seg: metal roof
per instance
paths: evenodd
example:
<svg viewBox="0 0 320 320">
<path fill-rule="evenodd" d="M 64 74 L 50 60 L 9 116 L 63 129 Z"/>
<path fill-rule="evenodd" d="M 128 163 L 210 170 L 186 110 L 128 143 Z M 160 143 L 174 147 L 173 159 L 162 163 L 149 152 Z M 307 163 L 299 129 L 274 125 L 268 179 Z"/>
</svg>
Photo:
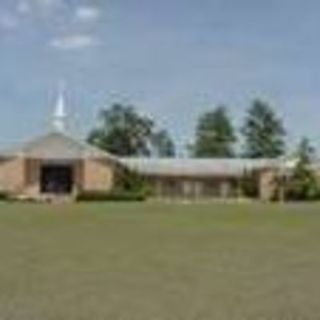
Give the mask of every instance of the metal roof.
<svg viewBox="0 0 320 320">
<path fill-rule="evenodd" d="M 16 148 L 14 148 L 5 152 L 1 153 L 1 156 L 6 157 L 22 156 L 33 159 L 62 160 L 67 160 L 89 158 L 116 159 L 111 155 L 95 147 L 84 142 L 81 142 L 61 132 L 52 132 L 37 138 Z"/>
<path fill-rule="evenodd" d="M 274 159 L 186 159 L 172 158 L 168 159 L 146 158 L 123 158 L 119 161 L 126 167 L 143 175 L 150 176 L 166 175 L 167 176 L 212 176 L 216 175 L 233 176 L 241 176 L 246 172 L 270 168 L 279 168 L 280 164 L 278 160 Z"/>
</svg>

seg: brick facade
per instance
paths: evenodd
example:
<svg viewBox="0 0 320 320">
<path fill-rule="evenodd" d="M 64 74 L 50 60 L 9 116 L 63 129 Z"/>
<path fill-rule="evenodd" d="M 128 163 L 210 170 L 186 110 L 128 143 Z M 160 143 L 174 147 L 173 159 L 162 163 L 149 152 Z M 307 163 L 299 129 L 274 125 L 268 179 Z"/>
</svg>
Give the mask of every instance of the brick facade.
<svg viewBox="0 0 320 320">
<path fill-rule="evenodd" d="M 13 158 L 0 161 L 0 191 L 4 191 L 7 192 L 13 196 L 24 196 L 33 198 L 37 198 L 41 197 L 41 169 L 44 164 L 48 164 L 48 162 L 46 161 L 34 159 Z M 77 160 L 65 162 L 72 168 L 73 176 L 73 194 L 76 194 L 81 191 L 94 191 L 105 192 L 110 190 L 113 188 L 114 178 L 114 166 L 111 162 L 104 160 L 99 160 L 89 159 L 87 160 Z"/>
<path fill-rule="evenodd" d="M 186 198 L 190 199 L 209 198 L 235 198 L 241 196 L 240 183 L 241 185 L 241 178 L 227 177 L 187 177 L 179 176 L 173 177 L 160 176 L 156 177 L 150 177 L 146 179 L 152 187 L 154 195 L 161 198 Z M 15 196 L 25 196 L 35 198 L 41 197 L 41 169 L 43 165 L 48 163 L 47 161 L 18 157 L 0 161 L 0 189 L 9 193 Z M 66 162 L 72 167 L 73 177 L 73 189 L 72 196 L 81 191 L 98 192 L 106 192 L 113 189 L 116 179 L 118 168 L 116 164 L 109 160 L 103 159 L 86 159 L 82 160 L 74 160 Z M 276 181 L 277 172 L 271 169 L 258 171 L 258 182 L 259 198 L 264 201 L 270 201 L 274 196 L 277 188 Z"/>
<path fill-rule="evenodd" d="M 85 191 L 110 191 L 113 187 L 115 179 L 114 178 L 114 170 L 115 172 L 114 166 L 110 161 L 94 159 L 89 159 L 84 161 L 83 166 L 82 189 Z"/>
<path fill-rule="evenodd" d="M 0 161 L 0 190 L 8 192 L 18 194 L 24 192 L 25 182 L 25 172 L 24 159 L 18 157 L 14 158 L 4 159 Z"/>
</svg>

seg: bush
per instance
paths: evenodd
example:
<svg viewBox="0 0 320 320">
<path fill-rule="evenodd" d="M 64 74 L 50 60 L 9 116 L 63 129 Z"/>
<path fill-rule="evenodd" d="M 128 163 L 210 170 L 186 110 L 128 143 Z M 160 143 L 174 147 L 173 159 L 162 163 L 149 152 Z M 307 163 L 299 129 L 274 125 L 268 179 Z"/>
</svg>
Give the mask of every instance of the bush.
<svg viewBox="0 0 320 320">
<path fill-rule="evenodd" d="M 296 181 L 292 179 L 292 180 L 287 183 L 286 192 L 286 199 L 294 201 L 319 201 L 320 199 L 320 190 L 319 185 L 317 181 L 310 181 L 306 183 L 302 183 L 298 181 Z"/>
<path fill-rule="evenodd" d="M 0 201 L 5 201 L 9 200 L 9 196 L 8 193 L 7 193 L 3 191 L 1 191 L 0 194 Z"/>
<path fill-rule="evenodd" d="M 145 192 L 126 192 L 122 191 L 102 192 L 98 192 L 92 191 L 94 192 L 84 192 L 80 193 L 77 197 L 77 201 L 82 202 L 92 201 L 93 202 L 115 201 L 130 201 L 134 202 L 145 201 L 147 197 L 147 193 Z"/>
<path fill-rule="evenodd" d="M 242 194 L 246 197 L 253 198 L 257 198 L 259 195 L 259 187 L 258 178 L 255 174 L 246 172 L 241 180 L 241 188 Z"/>
<path fill-rule="evenodd" d="M 143 177 L 140 176 L 137 172 L 128 170 L 129 169 L 123 169 L 118 175 L 116 182 L 115 189 L 117 193 L 146 193 L 149 188 L 148 184 Z"/>
<path fill-rule="evenodd" d="M 310 146 L 309 140 L 304 138 L 300 143 L 298 147 L 297 156 L 298 154 L 298 160 L 286 184 L 286 197 L 291 200 L 304 201 L 310 200 L 311 201 L 320 200 L 320 185 L 318 177 L 312 165 L 315 158 L 314 150 L 312 146 Z"/>
</svg>

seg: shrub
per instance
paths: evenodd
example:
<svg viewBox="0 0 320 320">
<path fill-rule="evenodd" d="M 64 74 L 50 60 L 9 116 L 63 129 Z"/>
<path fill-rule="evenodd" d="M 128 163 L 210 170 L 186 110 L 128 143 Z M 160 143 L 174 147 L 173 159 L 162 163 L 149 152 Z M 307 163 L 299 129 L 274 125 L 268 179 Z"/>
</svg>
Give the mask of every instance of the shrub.
<svg viewBox="0 0 320 320">
<path fill-rule="evenodd" d="M 136 172 L 134 171 L 122 168 L 122 170 L 118 172 L 118 173 L 113 191 L 113 193 L 120 194 L 134 194 L 143 195 L 145 198 L 152 195 L 152 189 L 150 185 L 146 179 L 142 176 Z"/>
<path fill-rule="evenodd" d="M 259 187 L 258 178 L 254 173 L 246 172 L 245 172 L 243 177 L 241 180 L 241 188 L 242 194 L 246 197 L 253 198 L 257 198 L 259 195 Z"/>
<path fill-rule="evenodd" d="M 286 192 L 286 199 L 294 201 L 318 201 L 320 198 L 320 192 L 319 183 L 315 180 L 310 180 L 305 182 L 301 182 L 296 180 L 293 178 L 287 183 Z"/>
<path fill-rule="evenodd" d="M 115 201 L 133 201 L 131 202 L 137 201 L 137 202 L 141 201 L 145 201 L 148 195 L 144 192 L 129 192 L 119 191 L 105 192 L 87 191 L 89 192 L 84 192 L 80 193 L 77 197 L 77 201 L 82 202 L 90 201 L 94 202 Z"/>
<path fill-rule="evenodd" d="M 5 191 L 0 191 L 0 201 L 5 201 L 9 200 L 9 196 L 8 193 L 4 192 Z"/>
<path fill-rule="evenodd" d="M 305 201 L 310 200 L 320 200 L 320 186 L 318 177 L 312 165 L 315 157 L 313 147 L 309 143 L 309 139 L 302 139 L 299 145 L 297 153 L 298 159 L 297 163 L 293 169 L 292 173 L 287 182 L 286 193 L 286 197 L 291 200 Z"/>
<path fill-rule="evenodd" d="M 118 192 L 124 192 L 143 193 L 147 192 L 148 188 L 148 185 L 144 178 L 140 176 L 137 172 L 126 169 L 124 169 L 119 172 L 116 182 L 115 189 Z"/>
</svg>

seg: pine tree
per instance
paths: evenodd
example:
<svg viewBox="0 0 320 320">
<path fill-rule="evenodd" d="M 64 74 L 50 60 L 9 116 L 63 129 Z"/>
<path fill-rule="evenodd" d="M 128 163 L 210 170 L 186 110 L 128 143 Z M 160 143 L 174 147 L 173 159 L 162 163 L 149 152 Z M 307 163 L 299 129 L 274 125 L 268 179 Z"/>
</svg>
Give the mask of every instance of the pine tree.
<svg viewBox="0 0 320 320">
<path fill-rule="evenodd" d="M 234 157 L 234 151 L 233 147 L 236 140 L 235 132 L 226 108 L 221 106 L 214 110 L 205 113 L 199 117 L 198 124 L 196 130 L 196 136 L 194 145 L 191 148 L 193 155 L 197 157 L 222 158 Z"/>
<path fill-rule="evenodd" d="M 266 103 L 259 100 L 255 100 L 249 109 L 245 121 L 244 125 L 241 131 L 244 137 L 244 156 L 250 158 L 276 158 L 284 154 L 285 150 L 285 130 L 282 121 L 275 114 L 272 108 Z"/>
</svg>

